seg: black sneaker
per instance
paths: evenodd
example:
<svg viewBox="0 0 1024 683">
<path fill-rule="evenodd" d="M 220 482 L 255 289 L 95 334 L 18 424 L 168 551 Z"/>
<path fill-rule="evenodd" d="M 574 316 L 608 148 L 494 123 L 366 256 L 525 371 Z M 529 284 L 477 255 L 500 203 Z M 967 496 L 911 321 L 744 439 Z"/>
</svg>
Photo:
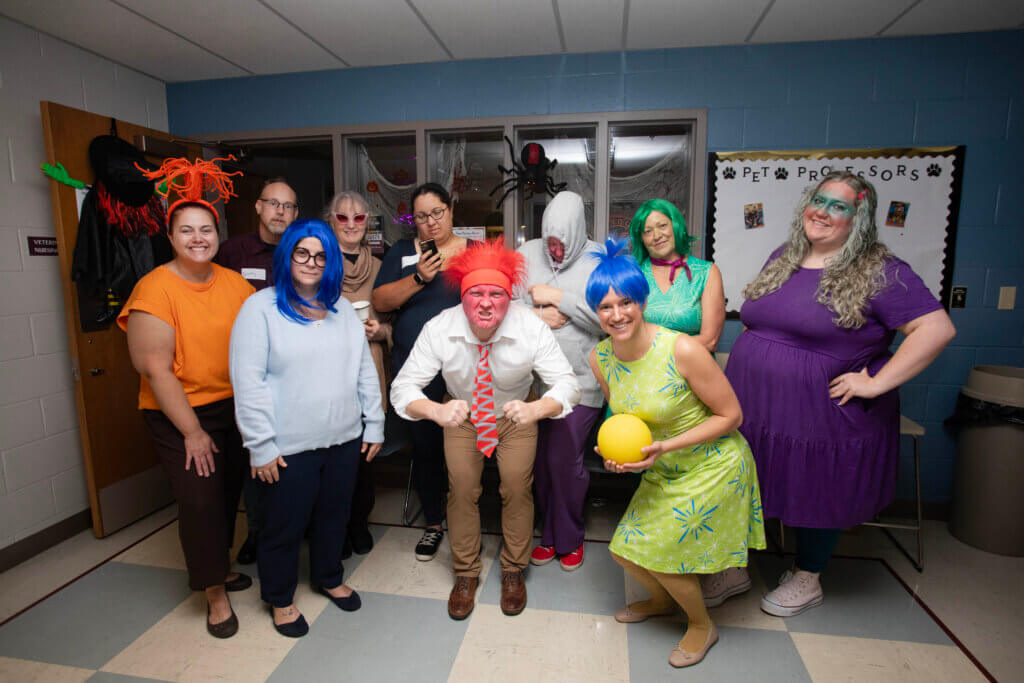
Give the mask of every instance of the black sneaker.
<svg viewBox="0 0 1024 683">
<path fill-rule="evenodd" d="M 444 535 L 444 531 L 428 528 L 424 531 L 415 549 L 416 558 L 421 561 L 429 561 L 433 559 L 443 539 Z"/>
</svg>

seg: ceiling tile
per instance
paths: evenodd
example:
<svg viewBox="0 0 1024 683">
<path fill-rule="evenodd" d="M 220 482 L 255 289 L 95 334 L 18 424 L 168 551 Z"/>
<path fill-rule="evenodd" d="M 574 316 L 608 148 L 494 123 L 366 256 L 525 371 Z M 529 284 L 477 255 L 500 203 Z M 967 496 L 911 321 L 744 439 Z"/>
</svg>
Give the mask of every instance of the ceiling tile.
<svg viewBox="0 0 1024 683">
<path fill-rule="evenodd" d="M 884 35 L 889 36 L 919 34 L 954 33 L 1019 28 L 1024 21 L 1024 2 L 1018 0 L 923 0 L 886 31 Z"/>
<path fill-rule="evenodd" d="M 411 0 L 456 59 L 468 59 L 557 53 L 561 51 L 551 0 L 415 0 Z"/>
<path fill-rule="evenodd" d="M 770 0 L 654 0 L 631 0 L 628 21 L 627 49 L 645 49 L 713 45 L 727 45 L 743 43 Z"/>
<path fill-rule="evenodd" d="M 369 66 L 447 60 L 448 56 L 404 0 L 347 0 L 342 7 L 336 0 L 264 0 L 352 66 Z M 465 7 L 459 10 L 465 14 Z"/>
<path fill-rule="evenodd" d="M 608 0 L 596 3 L 591 0 L 557 0 L 564 33 L 567 51 L 571 53 L 621 50 L 622 44 L 624 0 Z"/>
<path fill-rule="evenodd" d="M 860 38 L 874 36 L 910 5 L 915 0 L 858 0 L 856 12 L 851 12 L 848 6 L 841 3 L 824 3 L 819 0 L 776 0 L 762 22 L 753 35 L 750 42 L 757 43 L 832 40 Z"/>
<path fill-rule="evenodd" d="M 106 0 L 64 0 L 58 3 L 33 0 L 3 0 L 2 13 L 11 18 L 115 61 L 165 81 L 212 79 L 247 75 L 245 71 Z"/>
<path fill-rule="evenodd" d="M 263 74 L 341 68 L 344 64 L 257 0 L 175 0 L 171 2 L 155 2 L 151 0 L 117 0 L 117 2 L 146 16 L 155 22 L 256 74 Z"/>
</svg>

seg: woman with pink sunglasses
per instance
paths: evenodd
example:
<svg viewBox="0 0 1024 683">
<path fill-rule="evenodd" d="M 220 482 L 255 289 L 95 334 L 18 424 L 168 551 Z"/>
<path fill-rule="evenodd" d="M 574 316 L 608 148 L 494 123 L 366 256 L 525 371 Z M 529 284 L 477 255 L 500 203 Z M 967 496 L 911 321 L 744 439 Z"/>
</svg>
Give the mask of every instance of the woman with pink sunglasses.
<svg viewBox="0 0 1024 683">
<path fill-rule="evenodd" d="M 387 411 L 387 387 L 390 381 L 390 368 L 386 366 L 386 359 L 390 359 L 391 325 L 387 313 L 382 316 L 370 304 L 373 285 L 382 262 L 372 255 L 367 241 L 367 230 L 371 217 L 367 201 L 358 192 L 343 190 L 335 195 L 327 205 L 322 217 L 331 227 L 337 237 L 345 260 L 342 295 L 357 308 L 357 313 L 363 316 L 363 306 L 368 313 L 363 323 L 380 382 L 384 410 Z M 359 554 L 369 553 L 373 546 L 373 538 L 368 528 L 368 518 L 375 501 L 372 463 L 361 459 L 343 556 L 348 558 L 353 550 Z"/>
</svg>

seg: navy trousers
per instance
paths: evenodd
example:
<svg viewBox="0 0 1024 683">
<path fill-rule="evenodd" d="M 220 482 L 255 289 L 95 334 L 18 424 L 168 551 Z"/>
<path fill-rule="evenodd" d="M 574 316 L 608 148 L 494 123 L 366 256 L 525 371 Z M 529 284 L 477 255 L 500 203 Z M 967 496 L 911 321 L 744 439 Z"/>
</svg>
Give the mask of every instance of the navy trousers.
<svg viewBox="0 0 1024 683">
<path fill-rule="evenodd" d="M 831 556 L 841 534 L 841 529 L 815 528 L 808 528 L 796 527 L 795 531 L 796 537 L 796 565 L 798 569 L 821 574 Z"/>
<path fill-rule="evenodd" d="M 276 607 L 285 607 L 292 604 L 297 583 L 300 545 L 309 527 L 310 580 L 313 587 L 334 588 L 343 582 L 342 554 L 360 457 L 361 439 L 355 439 L 342 444 L 285 456 L 286 468 L 279 468 L 280 480 L 275 483 L 260 482 L 259 537 L 257 556 L 262 600 Z"/>
</svg>

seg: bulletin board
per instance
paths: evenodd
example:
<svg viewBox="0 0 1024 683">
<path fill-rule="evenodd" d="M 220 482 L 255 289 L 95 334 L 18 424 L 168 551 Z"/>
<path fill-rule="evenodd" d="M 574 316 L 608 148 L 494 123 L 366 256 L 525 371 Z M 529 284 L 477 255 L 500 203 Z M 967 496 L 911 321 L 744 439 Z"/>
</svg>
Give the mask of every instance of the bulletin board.
<svg viewBox="0 0 1024 683">
<path fill-rule="evenodd" d="M 862 176 L 873 184 L 878 194 L 877 223 L 880 239 L 895 255 L 909 263 L 936 297 L 948 307 L 951 286 L 965 147 L 937 148 L 857 149 L 722 152 L 709 154 L 707 254 L 722 272 L 729 317 L 736 317 L 743 302 L 742 290 L 760 271 L 769 255 L 787 240 L 794 217 L 794 210 L 803 190 L 834 170 L 846 170 Z"/>
</svg>

